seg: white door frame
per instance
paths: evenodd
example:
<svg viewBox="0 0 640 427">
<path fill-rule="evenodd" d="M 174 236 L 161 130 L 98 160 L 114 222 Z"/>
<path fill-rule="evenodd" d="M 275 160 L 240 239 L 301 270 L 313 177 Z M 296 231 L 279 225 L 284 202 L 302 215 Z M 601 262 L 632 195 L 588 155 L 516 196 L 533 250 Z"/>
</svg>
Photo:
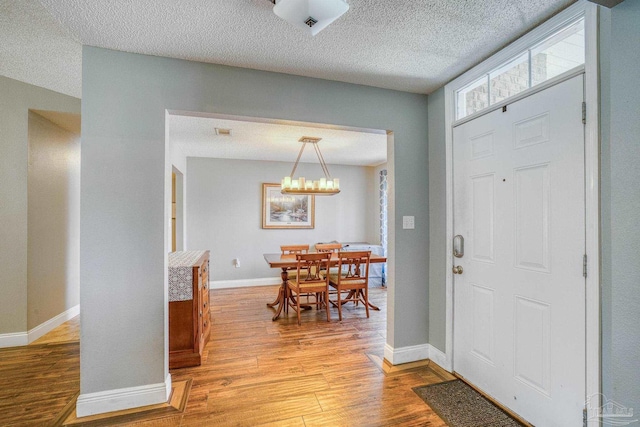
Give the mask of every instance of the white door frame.
<svg viewBox="0 0 640 427">
<path fill-rule="evenodd" d="M 585 101 L 587 106 L 585 132 L 585 169 L 586 253 L 588 260 L 588 274 L 586 280 L 586 396 L 592 397 L 590 409 L 594 410 L 600 406 L 599 395 L 601 389 L 600 374 L 600 252 L 599 225 L 599 114 L 598 65 L 598 6 L 585 0 L 581 0 L 525 35 L 445 86 L 446 188 L 446 263 L 444 267 L 446 272 L 446 338 L 444 368 L 453 371 L 453 276 L 451 268 L 452 262 L 453 214 L 453 126 L 455 121 L 455 92 L 526 49 L 556 32 L 570 22 L 581 16 L 585 17 L 586 55 L 584 68 L 585 78 Z M 587 413 L 588 427 L 595 427 L 600 424 L 596 412 Z M 522 94 L 523 96 L 539 90 L 534 88 Z M 543 88 L 549 85 L 539 85 Z"/>
</svg>

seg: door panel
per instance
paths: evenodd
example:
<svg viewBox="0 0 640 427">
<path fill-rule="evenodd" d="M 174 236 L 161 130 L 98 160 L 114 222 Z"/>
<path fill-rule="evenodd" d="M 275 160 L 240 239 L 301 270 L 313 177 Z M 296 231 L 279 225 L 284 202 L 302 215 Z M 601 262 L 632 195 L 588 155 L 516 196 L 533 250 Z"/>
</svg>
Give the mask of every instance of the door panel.
<svg viewBox="0 0 640 427">
<path fill-rule="evenodd" d="M 546 426 L 562 426 L 581 425 L 585 396 L 585 281 L 582 275 L 582 258 L 585 250 L 584 165 L 584 128 L 582 122 L 583 76 L 578 76 L 507 106 L 507 111 L 497 110 L 454 128 L 454 235 L 461 234 L 465 237 L 466 255 L 462 258 L 452 258 L 454 264 L 463 267 L 463 274 L 454 275 L 454 370 L 469 381 L 535 425 Z"/>
</svg>

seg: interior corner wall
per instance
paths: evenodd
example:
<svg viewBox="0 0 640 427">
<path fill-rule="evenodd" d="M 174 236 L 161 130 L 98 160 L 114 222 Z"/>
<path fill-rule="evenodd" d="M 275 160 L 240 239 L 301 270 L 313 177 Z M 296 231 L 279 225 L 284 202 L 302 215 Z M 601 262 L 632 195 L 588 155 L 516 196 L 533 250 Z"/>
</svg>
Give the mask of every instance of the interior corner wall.
<svg viewBox="0 0 640 427">
<path fill-rule="evenodd" d="M 376 212 L 369 209 L 371 199 L 376 199 L 377 194 L 366 187 L 373 168 L 358 166 L 328 165 L 333 177 L 340 177 L 341 193 L 331 197 L 315 196 L 315 225 L 313 229 L 262 229 L 262 183 L 277 183 L 281 177 L 290 173 L 291 162 L 239 160 L 189 157 L 187 169 L 189 175 L 187 194 L 189 202 L 188 234 L 187 249 L 192 250 L 211 250 L 211 281 L 220 281 L 271 278 L 280 278 L 280 270 L 271 269 L 264 260 L 263 254 L 279 252 L 281 244 L 310 244 L 333 241 L 348 242 L 362 242 L 367 240 L 367 227 L 370 219 L 376 220 Z M 312 177 L 322 172 L 318 164 L 299 163 L 297 171 L 298 176 Z M 232 261 L 237 257 L 240 261 L 240 268 L 235 268 Z"/>
<path fill-rule="evenodd" d="M 28 221 L 27 326 L 30 330 L 79 304 L 80 180 L 80 136 L 62 128 L 34 112 L 29 112 L 28 119 L 29 166 L 28 171 Z"/>
<path fill-rule="evenodd" d="M 601 222 L 602 256 L 602 380 L 604 397 L 628 408 L 640 409 L 640 330 L 639 326 L 640 300 L 640 262 L 638 256 L 640 252 L 640 192 L 637 187 L 640 182 L 640 169 L 638 165 L 640 154 L 640 58 L 637 54 L 640 50 L 640 0 L 627 0 L 611 9 L 610 19 L 605 13 L 601 22 L 601 67 L 605 72 L 601 79 L 602 97 L 601 127 L 602 137 L 601 197 L 602 209 Z"/>
<path fill-rule="evenodd" d="M 80 100 L 45 89 L 0 76 L 0 183 L 0 242 L 0 291 L 2 295 L 0 299 L 0 337 L 4 334 L 25 334 L 25 345 L 27 329 L 27 272 L 28 212 L 27 208 L 28 190 L 27 184 L 28 170 L 28 125 L 29 109 L 46 110 L 80 114 Z"/>
<path fill-rule="evenodd" d="M 164 345 L 163 328 L 165 309 L 168 195 L 166 185 L 172 167 L 166 162 L 165 131 L 165 110 L 191 111 L 323 123 L 364 128 L 393 130 L 394 134 L 395 184 L 396 240 L 388 263 L 398 265 L 387 292 L 395 294 L 394 302 L 399 308 L 390 320 L 396 333 L 388 335 L 388 344 L 395 348 L 427 344 L 428 314 L 427 261 L 429 256 L 427 96 L 318 79 L 114 51 L 84 45 L 83 64 L 81 218 L 81 300 L 82 307 L 81 394 L 159 382 L 163 374 Z M 402 215 L 415 215 L 415 230 L 401 230 Z"/>
<path fill-rule="evenodd" d="M 429 343 L 444 353 L 446 341 L 446 231 L 446 176 L 445 103 L 444 87 L 428 95 L 429 156 L 429 213 L 430 217 L 429 240 L 430 248 L 429 271 Z"/>
</svg>

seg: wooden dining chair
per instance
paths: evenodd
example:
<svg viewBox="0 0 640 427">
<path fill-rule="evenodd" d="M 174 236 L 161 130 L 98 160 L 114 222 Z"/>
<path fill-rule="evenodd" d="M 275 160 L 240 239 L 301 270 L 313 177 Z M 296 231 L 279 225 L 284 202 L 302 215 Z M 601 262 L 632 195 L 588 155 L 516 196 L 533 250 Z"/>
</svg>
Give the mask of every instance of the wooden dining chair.
<svg viewBox="0 0 640 427">
<path fill-rule="evenodd" d="M 287 303 L 296 311 L 297 315 L 298 325 L 301 325 L 301 314 L 300 298 L 303 296 L 315 296 L 315 301 L 316 309 L 320 309 L 323 305 L 325 307 L 327 316 L 327 321 L 330 322 L 330 315 L 328 299 L 329 285 L 329 276 L 322 277 L 319 273 L 322 269 L 327 270 L 331 257 L 331 253 L 309 253 L 296 255 L 297 263 L 297 272 L 296 277 L 288 280 L 287 285 L 288 292 L 295 298 L 286 298 Z M 295 299 L 295 304 L 291 301 Z"/>
<path fill-rule="evenodd" d="M 365 307 L 367 318 L 369 318 L 368 285 L 370 259 L 371 251 L 354 251 L 350 252 L 338 252 L 338 267 L 337 271 L 333 271 L 328 275 L 330 286 L 336 290 L 337 299 L 330 302 L 338 308 L 339 320 L 342 321 L 342 305 L 348 302 L 354 302 L 357 306 L 360 301 Z M 344 297 L 343 293 L 348 293 Z"/>
<path fill-rule="evenodd" d="M 323 253 L 335 253 L 339 252 L 342 247 L 342 243 L 333 242 L 335 243 L 319 243 L 315 244 L 315 248 L 316 252 Z M 322 275 L 327 275 L 326 270 L 323 270 L 319 273 Z M 337 268 L 334 267 L 329 270 L 332 272 L 337 272 Z"/>
<path fill-rule="evenodd" d="M 300 244 L 298 245 L 281 245 L 280 247 L 282 255 L 290 255 L 305 254 L 309 252 L 310 245 L 306 244 Z M 294 278 L 297 274 L 297 270 L 294 268 L 287 271 L 289 278 Z"/>
<path fill-rule="evenodd" d="M 281 252 L 283 255 L 292 254 L 301 254 L 308 253 L 310 245 L 306 244 L 307 245 L 282 245 L 280 246 Z"/>
<path fill-rule="evenodd" d="M 329 252 L 339 252 L 342 247 L 342 243 L 319 243 L 315 244 L 315 251 L 322 253 Z"/>
</svg>

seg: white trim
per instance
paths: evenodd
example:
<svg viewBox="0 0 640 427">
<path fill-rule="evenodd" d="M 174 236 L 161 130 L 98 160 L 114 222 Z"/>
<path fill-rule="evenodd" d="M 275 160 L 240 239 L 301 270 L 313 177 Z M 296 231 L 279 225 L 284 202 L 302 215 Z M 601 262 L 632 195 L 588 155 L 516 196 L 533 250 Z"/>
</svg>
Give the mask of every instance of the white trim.
<svg viewBox="0 0 640 427">
<path fill-rule="evenodd" d="M 155 384 L 90 393 L 79 394 L 76 404 L 76 413 L 78 417 L 85 417 L 93 415 L 122 410 L 158 404 L 167 402 L 171 393 L 171 375 L 167 374 L 164 382 Z"/>
<path fill-rule="evenodd" d="M 577 76 L 585 73 L 585 65 L 579 65 L 574 68 L 527 89 L 500 102 L 496 103 L 477 112 L 466 116 L 454 122 L 453 127 L 459 126 L 475 119 L 523 99 Z"/>
<path fill-rule="evenodd" d="M 585 101 L 587 105 L 587 121 L 585 132 L 586 220 L 586 251 L 589 261 L 589 268 L 586 286 L 586 396 L 598 395 L 601 389 L 600 370 L 600 295 L 599 196 L 599 143 L 598 42 L 598 6 L 583 0 L 579 1 L 514 42 L 498 53 L 462 75 L 445 86 L 445 131 L 446 167 L 446 266 L 446 306 L 445 310 L 446 324 L 446 364 L 445 369 L 453 371 L 453 329 L 454 325 L 453 306 L 453 276 L 449 266 L 452 260 L 453 214 L 453 124 L 455 120 L 455 92 L 525 49 L 548 36 L 581 15 L 585 16 L 586 55 L 585 60 Z M 594 427 L 598 425 L 597 421 L 589 421 L 589 426 Z"/>
<path fill-rule="evenodd" d="M 266 278 L 249 279 L 233 280 L 227 280 L 209 281 L 210 289 L 235 288 L 247 287 L 260 286 L 268 286 L 273 285 L 282 284 L 282 279 L 278 277 L 270 277 Z"/>
<path fill-rule="evenodd" d="M 585 14 L 586 0 L 581 0 L 566 9 L 532 30 L 483 62 L 474 67 L 446 85 L 447 90 L 453 87 L 453 94 L 455 97 L 455 92 L 476 81 L 482 76 L 499 67 L 538 43 L 541 42 Z M 455 111 L 453 111 L 454 115 L 452 116 L 455 122 Z"/>
<path fill-rule="evenodd" d="M 0 334 L 0 348 L 14 347 L 19 346 L 25 346 L 33 342 L 60 325 L 76 316 L 80 313 L 80 305 L 77 305 L 69 309 L 46 321 L 26 332 L 18 332 L 14 333 Z"/>
<path fill-rule="evenodd" d="M 79 304 L 44 322 L 39 325 L 28 331 L 28 343 L 31 343 L 65 322 L 79 315 L 80 311 L 80 306 Z"/>
<path fill-rule="evenodd" d="M 429 359 L 433 362 L 438 365 L 442 368 L 451 372 L 451 370 L 446 368 L 445 366 L 447 363 L 447 358 L 446 354 L 432 345 L 429 345 Z"/>
<path fill-rule="evenodd" d="M 28 340 L 28 332 L 17 332 L 13 333 L 0 334 L 0 348 L 14 347 L 21 346 L 25 346 L 29 343 Z"/>
<path fill-rule="evenodd" d="M 445 305 L 445 344 L 446 366 L 442 366 L 449 371 L 453 371 L 453 330 L 454 326 L 453 309 L 453 276 L 452 269 L 448 267 L 453 264 L 452 259 L 453 247 L 453 139 L 453 124 L 455 117 L 455 92 L 458 88 L 452 87 L 451 83 L 445 86 L 445 186 L 446 196 L 445 209 L 446 227 L 445 264 Z"/>
<path fill-rule="evenodd" d="M 393 365 L 397 365 L 416 361 L 429 359 L 430 345 L 428 344 L 424 344 L 411 346 L 396 348 L 391 347 L 389 344 L 385 344 L 384 351 L 384 358 Z"/>
<path fill-rule="evenodd" d="M 601 346 L 600 337 L 600 327 L 601 323 L 600 310 L 600 245 L 599 226 L 600 222 L 599 183 L 599 131 L 600 127 L 599 118 L 600 111 L 599 96 L 598 11 L 598 7 L 590 2 L 585 9 L 585 31 L 586 45 L 585 68 L 585 100 L 587 108 L 585 131 L 585 176 L 586 180 L 585 193 L 586 252 L 588 260 L 588 273 L 586 281 L 586 397 L 590 399 L 600 399 L 601 387 L 600 350 Z M 598 416 L 594 411 L 602 405 L 600 401 L 588 406 L 592 409 L 587 415 L 588 427 L 595 427 L 599 426 Z"/>
<path fill-rule="evenodd" d="M 388 344 L 385 344 L 384 351 L 384 358 L 393 365 L 397 365 L 424 360 L 430 360 L 446 370 L 444 366 L 446 363 L 446 355 L 441 351 L 430 344 L 425 344 L 403 347 L 395 349 Z"/>
</svg>

